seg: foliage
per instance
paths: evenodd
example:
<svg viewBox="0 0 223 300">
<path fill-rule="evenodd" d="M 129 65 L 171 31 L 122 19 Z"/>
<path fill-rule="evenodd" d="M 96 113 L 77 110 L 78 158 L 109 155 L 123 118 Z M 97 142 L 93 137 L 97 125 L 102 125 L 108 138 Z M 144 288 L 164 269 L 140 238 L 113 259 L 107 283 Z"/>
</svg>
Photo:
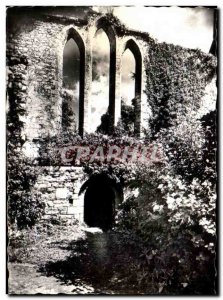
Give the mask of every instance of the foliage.
<svg viewBox="0 0 223 300">
<path fill-rule="evenodd" d="M 97 128 L 96 132 L 103 134 L 106 134 L 111 135 L 113 132 L 114 128 L 113 123 L 113 119 L 111 115 L 107 112 L 101 116 L 101 123 Z"/>
<path fill-rule="evenodd" d="M 121 117 L 116 127 L 113 124 L 113 119 L 108 112 L 102 115 L 101 119 L 101 123 L 97 128 L 96 132 L 99 133 L 106 134 L 114 136 L 134 136 L 134 132 L 135 114 L 135 109 L 134 105 L 126 105 L 123 99 L 121 101 Z"/>
<path fill-rule="evenodd" d="M 123 127 L 123 131 L 128 135 L 132 135 L 134 134 L 134 130 L 135 114 L 134 106 L 132 105 L 128 105 L 124 103 L 123 99 L 122 98 L 121 105 L 121 122 Z"/>
<path fill-rule="evenodd" d="M 121 23 L 119 19 L 115 16 L 114 15 L 112 11 L 107 13 L 106 14 L 106 21 L 108 25 L 111 25 L 115 27 L 116 32 L 118 35 L 122 35 L 126 33 L 127 31 L 127 30 L 126 26 Z"/>
<path fill-rule="evenodd" d="M 67 90 L 64 89 L 63 91 L 62 100 L 62 124 L 63 130 L 67 130 L 74 131 L 77 126 L 77 124 L 75 124 L 75 114 L 72 109 L 73 97 L 75 96 L 70 95 Z"/>
<path fill-rule="evenodd" d="M 8 145 L 8 158 L 7 171 L 8 175 L 7 182 L 8 206 L 8 218 L 9 224 L 16 224 L 20 228 L 29 226 L 33 226 L 41 217 L 43 213 L 44 208 L 44 204 L 40 201 L 38 193 L 31 192 L 36 180 L 38 173 L 36 166 L 33 166 L 24 155 L 21 150 L 15 147 L 15 145 Z"/>
<path fill-rule="evenodd" d="M 127 230 L 140 237 L 144 247 L 138 266 L 137 274 L 139 286 L 143 286 L 148 292 L 156 294 L 159 293 L 173 294 L 175 293 L 190 294 L 196 293 L 201 294 L 213 294 L 215 289 L 214 285 L 215 279 L 215 207 L 216 195 L 211 183 L 207 180 L 203 181 L 195 177 L 189 186 L 182 176 L 176 175 L 172 172 L 168 164 L 163 164 L 162 167 L 155 165 L 142 169 L 142 165 L 136 170 L 135 183 L 134 187 L 137 187 L 136 194 L 131 193 L 129 197 L 122 203 L 117 219 L 117 226 L 118 230 Z"/>
<path fill-rule="evenodd" d="M 150 294 L 216 294 L 215 282 L 216 278 L 215 261 L 216 227 L 216 111 L 210 111 L 200 119 L 197 113 L 203 105 L 202 100 L 207 85 L 215 75 L 216 61 L 213 56 L 204 54 L 197 50 L 184 49 L 172 45 L 151 43 L 148 53 L 149 57 L 147 68 L 147 82 L 146 91 L 152 112 L 150 123 L 152 138 L 156 144 L 161 144 L 163 163 L 144 166 L 135 164 L 133 171 L 131 186 L 132 190 L 121 205 L 117 217 L 117 230 L 127 231 L 140 237 L 144 248 L 138 262 L 137 277 L 139 286 Z"/>
<path fill-rule="evenodd" d="M 101 161 L 83 164 L 84 170 L 90 178 L 84 187 L 94 183 L 95 176 L 103 176 L 112 182 L 125 188 L 126 196 L 118 211 L 116 221 L 116 231 L 123 232 L 129 237 L 133 236 L 138 238 L 136 248 L 140 251 L 135 268 L 138 285 L 146 294 L 216 294 L 215 285 L 216 197 L 216 111 L 211 111 L 201 118 L 196 114 L 201 107 L 206 86 L 215 75 L 216 59 L 211 55 L 204 55 L 200 50 L 191 50 L 163 43 L 159 44 L 149 39 L 148 55 L 149 59 L 145 59 L 146 67 L 146 93 L 152 113 L 150 124 L 153 142 L 161 146 L 162 162 L 150 164 L 112 162 L 108 164 Z M 8 192 L 9 198 L 8 209 L 11 222 L 17 222 L 18 226 L 32 226 L 41 215 L 43 208 L 36 195 L 31 197 L 30 189 L 35 184 L 36 175 L 35 166 L 31 166 L 23 156 L 21 149 L 23 142 L 20 129 L 23 125 L 20 116 L 24 113 L 22 105 L 15 105 L 13 92 L 9 91 L 11 101 L 10 111 L 8 115 Z M 49 137 L 40 141 L 40 152 L 39 163 L 45 165 L 61 165 L 61 148 L 73 146 L 90 146 L 92 151 L 98 146 L 143 144 L 147 141 L 126 136 L 132 134 L 132 123 L 134 123 L 134 109 L 122 103 L 122 121 L 114 128 L 112 119 L 108 113 L 102 116 L 100 125 L 95 134 L 85 134 L 83 138 L 75 133 L 71 135 L 70 130 L 57 137 Z M 128 32 L 110 12 L 106 15 L 107 25 L 112 25 L 119 35 Z M 68 102 L 64 101 L 64 115 L 63 122 L 68 128 L 73 116 L 70 114 Z M 74 160 L 66 165 L 74 165 Z"/>
<path fill-rule="evenodd" d="M 8 199 L 7 203 L 8 219 L 8 226 L 16 225 L 20 228 L 34 225 L 36 221 L 40 218 L 43 212 L 43 204 L 39 199 L 37 194 L 31 193 L 31 189 L 34 185 L 38 173 L 34 164 L 26 158 L 22 151 L 22 147 L 25 142 L 25 138 L 22 133 L 23 123 L 23 118 L 25 114 L 24 105 L 22 105 L 21 100 L 22 95 L 17 92 L 14 80 L 12 86 L 8 88 L 7 93 L 8 91 L 9 110 L 7 116 L 7 193 Z"/>
<path fill-rule="evenodd" d="M 60 166 L 61 164 L 68 165 L 77 165 L 76 156 L 71 152 L 73 151 L 68 151 L 73 146 L 90 147 L 92 154 L 98 146 L 102 147 L 105 152 L 111 146 L 115 145 L 121 148 L 125 146 L 138 147 L 144 145 L 149 144 L 149 141 L 141 141 L 135 137 L 121 136 L 115 132 L 112 136 L 107 135 L 98 133 L 85 134 L 83 138 L 73 132 L 73 136 L 68 132 L 64 132 L 63 134 L 55 137 L 49 137 L 40 141 L 40 148 L 39 163 L 42 165 L 53 165 Z M 83 167 L 85 171 L 89 176 L 93 174 L 105 173 L 109 174 L 114 175 L 122 180 L 122 183 L 129 181 L 131 177 L 129 177 L 132 172 L 132 165 L 127 162 L 123 161 L 116 161 L 112 160 L 108 163 L 106 160 L 102 162 L 100 159 L 92 162 L 86 161 L 82 161 L 80 162 Z M 66 163 L 62 161 L 61 153 L 63 149 L 66 149 L 74 159 L 71 161 Z"/>
<path fill-rule="evenodd" d="M 123 230 L 129 230 L 139 235 L 144 243 L 144 249 L 139 265 L 138 278 L 139 285 L 149 289 L 156 293 L 172 294 L 176 293 L 189 294 L 215 294 L 215 275 L 216 211 L 216 147 L 215 112 L 211 112 L 203 117 L 201 121 L 197 120 L 194 127 L 188 121 L 185 127 L 171 127 L 161 130 L 156 141 L 162 144 L 163 165 L 156 164 L 149 166 L 135 166 L 135 184 L 131 186 L 137 190 L 138 196 L 130 195 L 122 205 L 117 220 L 117 228 Z"/>
<path fill-rule="evenodd" d="M 150 122 L 152 133 L 155 134 L 164 128 L 181 123 L 181 117 L 185 118 L 190 117 L 190 112 L 192 111 L 196 112 L 201 105 L 201 100 L 207 84 L 213 77 L 216 72 L 216 59 L 211 55 L 204 54 L 198 50 L 191 50 L 164 43 L 159 44 L 154 42 L 150 46 L 148 52 L 149 60 L 146 62 L 147 66 L 146 70 L 147 80 L 146 93 L 148 97 L 149 104 L 152 110 L 153 115 Z"/>
</svg>

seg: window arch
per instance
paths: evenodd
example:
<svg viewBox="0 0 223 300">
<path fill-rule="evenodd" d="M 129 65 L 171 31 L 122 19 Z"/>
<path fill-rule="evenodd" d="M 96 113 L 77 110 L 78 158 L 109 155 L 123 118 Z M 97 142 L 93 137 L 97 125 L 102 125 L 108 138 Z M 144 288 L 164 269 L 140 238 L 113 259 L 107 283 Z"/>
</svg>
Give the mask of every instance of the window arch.
<svg viewBox="0 0 223 300">
<path fill-rule="evenodd" d="M 109 77 L 110 61 L 110 43 L 107 35 L 103 29 L 99 29 L 95 34 L 92 45 L 92 88 L 91 93 L 92 91 L 91 98 L 91 116 L 89 122 L 90 131 L 93 132 L 97 129 L 97 130 L 101 131 L 103 125 L 101 124 L 105 114 L 107 114 L 109 105 L 109 81 L 110 75 Z"/>
<path fill-rule="evenodd" d="M 134 99 L 133 103 L 134 107 L 134 132 L 136 135 L 140 135 L 141 127 L 141 99 L 142 79 L 142 57 L 141 52 L 138 46 L 134 40 L 130 38 L 126 43 L 124 51 L 124 55 L 128 49 L 133 55 L 135 63 L 134 69 L 135 69 L 132 75 L 135 82 L 134 91 Z"/>
<path fill-rule="evenodd" d="M 77 48 L 76 49 L 76 52 L 78 52 L 78 57 L 80 58 L 76 60 L 76 64 L 77 70 L 74 71 L 74 72 L 78 78 L 79 76 L 79 85 L 77 89 L 79 91 L 77 99 L 78 105 L 78 125 L 77 123 L 78 134 L 83 135 L 84 112 L 84 99 L 85 77 L 85 46 L 83 41 L 81 37 L 77 31 L 73 28 L 70 28 L 67 32 L 67 37 L 66 42 L 64 47 L 64 51 L 65 51 L 67 44 L 73 44 L 73 49 Z M 66 83 L 66 78 L 64 78 L 64 74 L 66 76 L 64 71 L 65 61 L 63 55 L 63 85 L 65 81 Z M 75 58 L 71 56 L 71 60 Z M 69 64 L 69 62 L 65 62 L 68 64 Z M 62 112 L 62 117 L 63 115 L 63 110 Z M 71 64 L 72 66 L 72 61 Z"/>
<path fill-rule="evenodd" d="M 135 58 L 132 52 L 128 49 L 126 49 L 123 54 L 122 57 L 121 79 L 121 98 L 127 105 L 131 105 L 131 101 L 135 96 L 135 67 L 136 63 Z"/>
<path fill-rule="evenodd" d="M 124 52 L 128 49 L 131 51 L 135 59 L 135 97 L 141 97 L 142 78 L 142 56 L 140 50 L 138 46 L 134 40 L 131 39 L 127 41 Z"/>
<path fill-rule="evenodd" d="M 115 112 L 115 108 L 116 80 L 116 39 L 115 32 L 113 29 L 111 24 L 109 24 L 109 23 L 105 17 L 103 17 L 98 20 L 96 25 L 97 29 L 97 31 L 101 29 L 105 32 L 108 38 L 110 45 L 110 56 L 109 77 L 109 106 L 108 111 L 110 116 L 114 117 Z"/>
</svg>

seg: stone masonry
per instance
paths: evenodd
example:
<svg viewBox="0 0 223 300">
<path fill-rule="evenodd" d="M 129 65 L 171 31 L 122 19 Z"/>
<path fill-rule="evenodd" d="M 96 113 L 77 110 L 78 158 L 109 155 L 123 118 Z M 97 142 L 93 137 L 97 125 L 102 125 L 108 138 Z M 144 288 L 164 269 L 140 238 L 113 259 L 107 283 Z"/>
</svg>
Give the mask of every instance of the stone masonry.
<svg viewBox="0 0 223 300">
<path fill-rule="evenodd" d="M 78 167 L 40 167 L 40 175 L 36 183 L 35 188 L 41 195 L 41 197 L 45 204 L 45 213 L 47 217 L 54 215 L 61 219 L 70 219 L 74 217 L 81 222 L 83 219 L 84 194 L 78 195 L 81 187 L 83 183 L 83 172 L 82 168 Z"/>
<path fill-rule="evenodd" d="M 121 98 L 120 93 L 122 62 L 122 55 L 126 49 L 130 49 L 135 57 L 136 65 L 135 95 L 137 99 L 137 109 L 136 132 L 139 136 L 142 131 L 142 125 L 147 126 L 147 104 L 144 92 L 145 86 L 145 70 L 144 63 L 146 56 L 148 45 L 139 33 L 119 30 L 120 25 L 113 26 L 106 15 L 90 12 L 76 15 L 75 8 L 69 8 L 69 13 L 64 14 L 59 7 L 54 9 L 25 7 L 8 8 L 7 20 L 7 97 L 15 97 L 14 101 L 16 113 L 24 125 L 22 129 L 23 151 L 28 158 L 33 159 L 39 157 L 38 141 L 47 137 L 57 136 L 62 130 L 63 67 L 63 52 L 65 44 L 72 37 L 80 49 L 80 81 L 79 104 L 79 121 L 78 130 L 81 135 L 88 131 L 88 124 L 90 109 L 92 73 L 92 46 L 94 37 L 97 31 L 102 28 L 108 36 L 110 43 L 110 57 L 109 112 L 112 117 L 116 126 L 121 114 Z M 34 189 L 39 192 L 41 199 L 46 203 L 45 218 L 54 215 L 63 218 L 70 218 L 74 217 L 81 221 L 83 220 L 83 214 L 84 196 L 78 196 L 80 188 L 84 181 L 82 168 L 66 167 L 53 167 L 35 166 L 40 169 L 40 174 Z"/>
<path fill-rule="evenodd" d="M 136 60 L 136 80 L 135 95 L 139 97 L 141 101 L 141 105 L 145 110 L 146 100 L 144 92 L 145 86 L 144 61 L 148 44 L 139 36 L 134 36 L 133 33 L 120 36 L 105 18 L 107 17 L 96 14 L 90 14 L 87 20 L 78 19 L 74 17 L 67 18 L 45 14 L 44 13 L 37 16 L 31 11 L 27 14 L 20 12 L 18 26 L 10 25 L 10 31 L 7 36 L 7 55 L 9 63 L 8 72 L 8 79 L 9 83 L 15 79 L 16 69 L 23 68 L 23 76 L 20 82 L 17 81 L 19 93 L 24 94 L 26 115 L 24 133 L 26 140 L 31 141 L 35 139 L 56 135 L 62 129 L 61 122 L 62 111 L 61 110 L 62 105 L 63 69 L 63 52 L 65 44 L 70 38 L 74 39 L 78 46 L 80 51 L 80 89 L 79 98 L 80 104 L 79 133 L 88 132 L 88 123 L 90 110 L 90 106 L 92 73 L 92 47 L 94 36 L 98 29 L 102 28 L 107 34 L 111 45 L 110 62 L 110 78 L 109 109 L 110 114 L 114 117 L 114 124 L 117 124 L 120 117 L 121 109 L 121 99 L 120 92 L 122 61 L 122 55 L 126 49 L 130 49 Z M 143 113 L 139 115 L 138 124 L 143 123 L 142 117 Z M 26 65 L 21 61 L 22 57 L 26 61 Z M 9 15 L 8 19 L 10 19 L 10 10 Z"/>
</svg>

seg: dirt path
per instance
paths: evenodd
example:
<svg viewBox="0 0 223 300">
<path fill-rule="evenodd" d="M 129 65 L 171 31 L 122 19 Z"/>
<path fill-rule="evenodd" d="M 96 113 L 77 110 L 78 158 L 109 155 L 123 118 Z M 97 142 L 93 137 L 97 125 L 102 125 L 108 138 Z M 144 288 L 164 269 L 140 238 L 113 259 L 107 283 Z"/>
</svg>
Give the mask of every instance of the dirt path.
<svg viewBox="0 0 223 300">
<path fill-rule="evenodd" d="M 54 241 L 51 239 L 45 242 L 43 249 L 39 246 L 38 250 L 32 244 L 32 254 L 30 258 L 25 257 L 20 263 L 16 262 L 12 262 L 8 264 L 9 276 L 8 285 L 10 294 L 34 294 L 38 293 L 45 294 L 107 294 L 126 295 L 139 294 L 135 285 L 135 273 L 131 258 L 135 254 L 133 249 L 127 249 L 123 242 L 123 237 L 115 232 L 104 233 L 96 231 L 87 230 L 76 239 Z M 47 259 L 41 257 L 41 250 L 45 256 L 48 250 Z M 133 276 L 131 282 L 131 267 Z M 40 245 L 40 240 L 37 244 Z"/>
<path fill-rule="evenodd" d="M 73 285 L 71 284 L 67 285 L 62 283 L 54 277 L 46 277 L 45 275 L 41 275 L 37 270 L 37 266 L 29 264 L 25 264 L 9 263 L 8 266 L 9 275 L 8 282 L 9 282 L 8 286 L 8 290 L 9 294 L 18 294 L 22 295 L 33 294 L 56 294 L 60 293 L 65 294 L 90 294 L 94 292 L 94 288 L 90 286 L 85 285 L 84 283 L 80 282 L 80 284 Z"/>
</svg>

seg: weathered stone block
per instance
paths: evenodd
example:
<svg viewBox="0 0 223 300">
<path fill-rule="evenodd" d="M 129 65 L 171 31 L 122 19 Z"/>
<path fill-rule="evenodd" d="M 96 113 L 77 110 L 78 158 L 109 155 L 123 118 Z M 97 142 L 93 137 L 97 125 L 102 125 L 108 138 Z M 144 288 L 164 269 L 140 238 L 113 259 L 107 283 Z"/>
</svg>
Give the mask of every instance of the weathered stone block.
<svg viewBox="0 0 223 300">
<path fill-rule="evenodd" d="M 58 210 L 59 214 L 64 215 L 68 214 L 67 213 L 68 207 L 62 207 L 58 208 Z"/>
<path fill-rule="evenodd" d="M 68 206 L 67 213 L 68 214 L 74 215 L 75 213 L 75 207 L 71 206 L 69 208 Z"/>
<path fill-rule="evenodd" d="M 65 199 L 67 198 L 69 194 L 69 190 L 66 188 L 57 188 L 56 191 L 56 198 L 59 199 Z"/>
<path fill-rule="evenodd" d="M 84 220 L 83 213 L 76 213 L 74 216 L 74 218 L 78 220 L 79 222 L 83 222 Z"/>
<path fill-rule="evenodd" d="M 79 200 L 74 200 L 73 203 L 74 207 L 83 207 L 84 203 L 83 199 L 77 199 Z"/>
<path fill-rule="evenodd" d="M 46 207 L 45 209 L 45 213 L 48 214 L 52 214 L 59 213 L 59 210 L 57 208 L 53 207 Z"/>
</svg>

